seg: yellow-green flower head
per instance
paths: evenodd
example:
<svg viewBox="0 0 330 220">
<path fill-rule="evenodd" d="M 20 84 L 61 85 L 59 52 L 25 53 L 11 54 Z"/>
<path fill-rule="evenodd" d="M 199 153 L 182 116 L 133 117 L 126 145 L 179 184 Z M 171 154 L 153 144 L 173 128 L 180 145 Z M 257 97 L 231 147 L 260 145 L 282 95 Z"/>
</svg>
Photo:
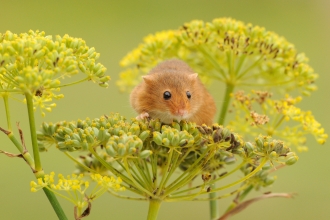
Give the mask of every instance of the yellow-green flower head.
<svg viewBox="0 0 330 220">
<path fill-rule="evenodd" d="M 103 87 L 107 87 L 107 81 L 111 78 L 104 74 L 106 68 L 101 64 L 96 62 L 99 56 L 96 52 L 94 48 L 89 48 L 83 40 L 79 38 L 74 38 L 67 35 L 62 36 L 56 36 L 54 41 L 51 36 L 46 36 L 44 32 L 30 30 L 28 33 L 23 33 L 18 35 L 8 31 L 0 35 L 0 94 L 5 92 L 18 93 L 28 93 L 38 97 L 47 96 L 40 101 L 48 101 L 54 98 L 58 99 L 63 97 L 63 95 L 55 95 L 61 87 L 73 84 L 75 83 L 64 85 L 61 83 L 64 79 L 78 74 L 80 69 L 85 76 L 80 79 L 93 81 Z M 43 107 L 39 100 L 35 99 L 36 106 L 47 111 L 53 106 Z"/>
<path fill-rule="evenodd" d="M 243 91 L 238 91 L 233 96 L 235 100 L 233 104 L 236 114 L 235 119 L 230 122 L 231 126 L 236 130 L 247 136 L 255 136 L 261 133 L 279 138 L 285 141 L 288 145 L 297 147 L 298 151 L 305 151 L 309 148 L 305 146 L 308 134 L 312 134 L 319 144 L 324 144 L 328 137 L 320 123 L 316 120 L 310 111 L 304 111 L 296 106 L 302 99 L 301 97 L 292 98 L 287 94 L 283 100 L 274 100 L 270 98 L 272 96 L 268 92 L 252 91 L 253 94 L 249 94 L 245 95 Z M 292 127 L 292 122 L 288 121 L 293 121 L 296 125 Z M 262 111 L 264 114 L 256 113 Z"/>
<path fill-rule="evenodd" d="M 228 128 L 215 124 L 210 127 L 205 125 L 197 125 L 191 122 L 181 121 L 174 121 L 169 125 L 161 124 L 158 119 L 146 119 L 142 120 L 132 119 L 130 122 L 118 114 L 113 114 L 99 118 L 80 120 L 73 122 L 43 123 L 42 128 L 38 135 L 38 139 L 41 149 L 47 150 L 47 144 L 57 145 L 59 149 L 76 162 L 77 166 L 80 166 L 76 172 L 88 174 L 97 185 L 89 195 L 86 184 L 79 176 L 70 176 L 66 178 L 59 176 L 60 180 L 55 184 L 51 177 L 47 182 L 40 181 L 31 183 L 31 190 L 36 192 L 39 188 L 52 186 L 51 190 L 59 190 L 61 194 L 68 193 L 70 201 L 74 203 L 76 207 L 84 208 L 90 202 L 106 192 L 118 197 L 141 200 L 158 199 L 164 201 L 185 201 L 195 199 L 205 200 L 197 197 L 213 192 L 208 186 L 222 180 L 230 175 L 240 176 L 236 171 L 242 170 L 244 175 L 238 180 L 214 190 L 220 191 L 241 183 L 244 184 L 233 192 L 239 192 L 251 185 L 255 187 L 271 185 L 274 181 L 274 177 L 267 177 L 265 170 L 265 164 L 281 164 L 292 165 L 299 159 L 284 142 L 272 138 L 268 136 L 259 136 L 252 142 L 245 142 L 241 135 L 234 133 Z M 66 151 L 77 151 L 79 150 L 88 151 L 88 156 L 82 156 L 77 161 Z M 116 192 L 128 189 L 139 197 L 127 197 Z M 260 98 L 256 100 L 261 103 L 266 103 L 266 93 L 258 92 Z M 203 183 L 192 180 L 202 177 Z M 118 178 L 111 177 L 115 174 Z"/>
<path fill-rule="evenodd" d="M 125 187 L 121 186 L 122 181 L 120 177 L 117 178 L 117 179 L 112 176 L 111 177 L 105 176 L 103 176 L 99 174 L 91 174 L 91 179 L 96 182 L 97 182 L 98 186 L 107 190 L 112 189 L 110 190 L 119 191 L 124 191 L 125 189 Z"/>
<path fill-rule="evenodd" d="M 33 181 L 30 182 L 31 192 L 35 192 L 45 187 L 71 202 L 81 211 L 83 208 L 87 207 L 88 203 L 94 200 L 104 194 L 105 192 L 110 191 L 115 192 L 120 191 L 124 191 L 125 187 L 121 186 L 122 181 L 121 178 L 117 178 L 113 177 L 103 176 L 99 174 L 91 174 L 90 176 L 92 181 L 84 180 L 84 175 L 82 174 L 77 175 L 75 174 L 68 175 L 66 177 L 59 173 L 57 182 L 54 181 L 55 172 L 51 172 L 51 175 L 45 175 L 44 178 L 39 178 L 37 182 Z M 94 182 L 98 183 L 93 189 L 91 193 L 88 193 L 89 185 Z"/>
<path fill-rule="evenodd" d="M 201 76 L 204 81 L 217 80 L 236 86 L 260 86 L 275 87 L 280 90 L 297 90 L 306 95 L 308 95 L 317 88 L 313 83 L 317 77 L 313 70 L 308 64 L 308 60 L 304 54 L 297 52 L 293 44 L 289 43 L 286 39 L 273 32 L 267 31 L 261 27 L 248 24 L 229 18 L 219 18 L 209 22 L 194 20 L 185 24 L 177 30 L 164 31 L 146 37 L 143 42 L 135 49 L 124 57 L 120 63 L 125 69 L 120 75 L 120 79 L 117 83 L 121 90 L 129 89 L 138 83 L 139 78 L 137 76 L 145 74 L 160 62 L 167 59 L 174 58 L 178 58 L 185 61 Z"/>
</svg>

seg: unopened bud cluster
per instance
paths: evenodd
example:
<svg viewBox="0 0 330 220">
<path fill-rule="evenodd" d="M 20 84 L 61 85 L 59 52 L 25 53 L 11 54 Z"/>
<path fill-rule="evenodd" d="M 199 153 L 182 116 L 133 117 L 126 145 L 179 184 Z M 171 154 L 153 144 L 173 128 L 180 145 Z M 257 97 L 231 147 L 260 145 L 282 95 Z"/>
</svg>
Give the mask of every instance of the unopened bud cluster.
<svg viewBox="0 0 330 220">
<path fill-rule="evenodd" d="M 44 32 L 30 30 L 28 33 L 22 33 L 18 35 L 8 31 L 0 35 L 0 96 L 2 92 L 11 92 L 14 94 L 23 94 L 27 93 L 34 96 L 34 101 L 40 103 L 33 103 L 42 109 L 45 108 L 48 112 L 52 106 L 49 104 L 48 109 L 42 104 L 50 101 L 54 98 L 58 99 L 64 97 L 61 94 L 55 95 L 64 84 L 60 83 L 64 79 L 78 74 L 80 70 L 85 76 L 76 81 L 79 82 L 84 78 L 89 81 L 93 81 L 103 87 L 108 87 L 108 82 L 111 78 L 105 75 L 106 68 L 100 63 L 96 62 L 100 55 L 94 48 L 90 48 L 86 45 L 85 41 L 80 38 L 75 38 L 65 35 L 62 37 L 57 35 L 54 40 L 51 36 L 46 36 Z"/>
<path fill-rule="evenodd" d="M 130 52 L 122 59 L 120 64 L 126 69 L 121 73 L 120 80 L 116 83 L 123 91 L 133 87 L 138 83 L 137 76 L 146 74 L 156 65 L 162 61 L 173 58 L 177 58 L 186 61 L 193 70 L 206 82 L 214 80 L 218 80 L 236 86 L 264 86 L 270 89 L 279 89 L 278 85 L 281 85 L 280 89 L 289 91 L 293 90 L 297 90 L 305 95 L 309 95 L 317 88 L 314 83 L 318 76 L 308 64 L 308 59 L 304 53 L 298 53 L 293 44 L 289 43 L 286 39 L 273 32 L 265 30 L 265 28 L 248 24 L 229 18 L 217 18 L 210 22 L 205 22 L 201 20 L 195 20 L 186 23 L 182 26 L 175 30 L 163 31 L 148 35 L 138 47 Z"/>
<path fill-rule="evenodd" d="M 74 122 L 43 123 L 41 130 L 38 134 L 39 148 L 44 151 L 54 144 L 62 152 L 80 151 L 88 153 L 84 156 L 80 156 L 76 161 L 78 165 L 77 173 L 83 173 L 87 171 L 101 173 L 105 175 L 114 174 L 120 177 L 124 183 L 136 190 L 142 187 L 147 199 L 151 196 L 160 199 L 166 200 L 166 198 L 175 199 L 171 194 L 189 183 L 195 178 L 200 175 L 208 180 L 203 184 L 213 184 L 213 177 L 206 178 L 206 173 L 212 173 L 216 170 L 227 171 L 227 164 L 234 164 L 238 161 L 244 162 L 245 166 L 239 165 L 245 176 L 251 176 L 249 184 L 263 186 L 269 185 L 273 177 L 269 177 L 260 171 L 267 165 L 277 163 L 290 165 L 295 163 L 298 158 L 293 152 L 280 141 L 264 136 L 258 136 L 254 143 L 246 142 L 238 135 L 232 132 L 227 128 L 215 124 L 210 127 L 204 125 L 200 126 L 192 122 L 176 121 L 169 125 L 162 124 L 158 119 L 144 120 L 133 119 L 128 121 L 118 114 L 113 114 L 94 119 L 79 120 Z M 180 170 L 188 176 L 182 181 L 169 183 L 168 189 L 164 185 L 165 179 L 157 186 L 157 180 L 164 178 L 168 179 L 176 170 Z M 156 184 L 153 189 L 149 184 Z M 254 171 L 258 167 L 259 172 Z M 161 191 L 157 187 L 164 188 Z"/>
</svg>

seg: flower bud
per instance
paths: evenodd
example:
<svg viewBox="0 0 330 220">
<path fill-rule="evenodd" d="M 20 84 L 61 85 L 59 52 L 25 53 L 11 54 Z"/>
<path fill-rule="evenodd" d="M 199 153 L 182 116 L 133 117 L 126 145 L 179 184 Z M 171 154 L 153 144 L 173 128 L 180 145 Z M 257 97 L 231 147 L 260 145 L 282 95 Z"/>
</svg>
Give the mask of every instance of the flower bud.
<svg viewBox="0 0 330 220">
<path fill-rule="evenodd" d="M 150 131 L 148 130 L 146 130 L 142 132 L 141 133 L 139 136 L 139 138 L 143 141 L 145 141 L 146 138 L 149 137 Z"/>
<path fill-rule="evenodd" d="M 45 122 L 43 122 L 42 125 L 43 133 L 48 134 L 50 133 L 48 133 L 49 129 L 48 131 L 49 128 L 49 125 Z"/>
<path fill-rule="evenodd" d="M 230 140 L 231 133 L 229 129 L 228 128 L 224 128 L 222 131 L 222 134 L 223 138 L 226 142 Z"/>
<path fill-rule="evenodd" d="M 162 145 L 162 137 L 161 133 L 157 132 L 153 132 L 153 141 L 158 145 Z"/>
<path fill-rule="evenodd" d="M 69 128 L 67 127 L 63 127 L 62 129 L 64 133 L 65 134 L 69 134 L 69 135 L 74 132 Z"/>
<path fill-rule="evenodd" d="M 180 124 L 182 128 L 182 129 L 180 130 L 185 131 L 183 130 L 188 131 L 188 125 L 186 121 L 182 120 L 180 123 Z"/>
<path fill-rule="evenodd" d="M 288 158 L 285 163 L 287 164 L 285 165 L 291 165 L 295 164 L 298 160 L 298 156 L 292 156 Z"/>
<path fill-rule="evenodd" d="M 79 135 L 80 134 L 74 133 L 71 135 L 71 139 L 76 140 L 79 142 L 81 142 L 81 139 Z"/>
<path fill-rule="evenodd" d="M 109 144 L 108 145 L 107 144 L 105 148 L 106 150 L 106 151 L 110 156 L 115 157 L 117 154 L 116 150 L 114 149 L 113 145 Z"/>
<path fill-rule="evenodd" d="M 206 135 L 206 131 L 200 126 L 196 126 L 200 133 L 203 133 L 201 134 Z"/>
<path fill-rule="evenodd" d="M 86 140 L 83 140 L 82 144 L 81 147 L 82 145 L 82 150 L 88 150 L 89 145 L 88 144 Z"/>
<path fill-rule="evenodd" d="M 248 153 L 254 152 L 254 147 L 250 142 L 246 142 L 245 145 L 245 147 Z"/>
<path fill-rule="evenodd" d="M 118 151 L 117 151 L 119 156 L 124 156 L 126 153 L 126 148 L 124 144 L 120 143 L 118 145 Z"/>
<path fill-rule="evenodd" d="M 135 143 L 135 148 L 139 150 L 141 150 L 143 146 L 143 142 L 140 140 L 136 140 Z"/>
<path fill-rule="evenodd" d="M 265 178 L 264 182 L 266 186 L 273 184 L 276 179 L 276 176 L 272 176 L 274 177 L 266 177 L 266 180 Z"/>
<path fill-rule="evenodd" d="M 152 151 L 150 150 L 143 150 L 140 154 L 139 152 L 139 157 L 143 159 L 144 159 L 150 156 L 151 154 L 152 156 Z"/>
<path fill-rule="evenodd" d="M 274 151 L 272 151 L 269 155 L 270 159 L 273 160 L 278 158 L 278 156 L 276 152 Z"/>
<path fill-rule="evenodd" d="M 172 123 L 172 127 L 179 131 L 181 131 L 181 129 L 180 125 L 177 121 L 173 121 Z"/>
<path fill-rule="evenodd" d="M 168 138 L 163 138 L 162 140 L 162 144 L 167 147 L 171 146 L 170 145 L 170 142 Z"/>
<path fill-rule="evenodd" d="M 94 138 L 91 134 L 87 134 L 86 137 L 87 142 L 90 144 L 94 143 Z"/>
<path fill-rule="evenodd" d="M 130 128 L 129 131 L 130 133 L 131 131 L 132 135 L 139 135 L 140 133 L 140 128 L 138 124 L 134 123 L 133 123 Z"/>
<path fill-rule="evenodd" d="M 65 139 L 63 138 L 65 137 L 57 133 L 55 133 L 54 137 L 56 141 L 64 141 Z"/>
<path fill-rule="evenodd" d="M 174 134 L 172 139 L 171 142 L 172 146 L 178 146 L 180 139 L 178 134 Z"/>
</svg>

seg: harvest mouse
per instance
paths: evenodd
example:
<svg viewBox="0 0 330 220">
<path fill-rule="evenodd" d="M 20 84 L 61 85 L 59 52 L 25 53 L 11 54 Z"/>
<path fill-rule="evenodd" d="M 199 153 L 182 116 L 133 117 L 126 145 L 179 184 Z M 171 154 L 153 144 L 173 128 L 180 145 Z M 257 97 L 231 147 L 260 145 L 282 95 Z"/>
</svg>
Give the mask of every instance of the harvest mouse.
<svg viewBox="0 0 330 220">
<path fill-rule="evenodd" d="M 172 123 L 173 119 L 179 120 L 185 120 L 193 122 L 199 125 L 204 124 L 211 125 L 216 111 L 215 102 L 198 77 L 198 74 L 193 71 L 185 62 L 175 59 L 171 59 L 163 62 L 150 71 L 147 75 L 143 76 L 143 81 L 134 88 L 130 96 L 130 102 L 135 111 L 140 114 L 137 118 L 141 119 L 146 117 L 159 118 L 163 123 L 168 124 Z"/>
</svg>

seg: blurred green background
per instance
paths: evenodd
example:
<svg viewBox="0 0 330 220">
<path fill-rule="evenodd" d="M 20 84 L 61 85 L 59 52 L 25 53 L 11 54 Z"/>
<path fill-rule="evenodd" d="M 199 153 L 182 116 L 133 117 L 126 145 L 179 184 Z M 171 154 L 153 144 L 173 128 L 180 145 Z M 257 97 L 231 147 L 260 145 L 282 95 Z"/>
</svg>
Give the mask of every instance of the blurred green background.
<svg viewBox="0 0 330 220">
<path fill-rule="evenodd" d="M 157 31 L 177 28 L 184 23 L 196 19 L 207 21 L 220 17 L 229 17 L 266 28 L 286 37 L 288 41 L 294 43 L 299 52 L 305 52 L 310 59 L 310 64 L 320 76 L 317 82 L 319 90 L 313 93 L 312 97 L 304 99 L 300 106 L 305 110 L 312 110 L 317 120 L 321 122 L 329 134 L 330 130 L 329 104 L 330 86 L 329 63 L 330 39 L 330 0 L 280 0 L 276 1 L 266 0 L 232 1 L 199 0 L 181 1 L 177 0 L 137 1 L 123 1 L 79 0 L 33 1 L 1 1 L 0 32 L 11 31 L 15 33 L 27 32 L 29 29 L 45 31 L 47 35 L 61 35 L 68 34 L 73 37 L 81 37 L 86 41 L 88 46 L 93 47 L 101 54 L 99 61 L 108 68 L 107 72 L 112 78 L 108 90 L 88 82 L 61 90 L 66 97 L 57 103 L 57 107 L 43 118 L 37 113 L 37 125 L 44 121 L 74 120 L 87 117 L 94 118 L 110 112 L 119 112 L 129 118 L 135 115 L 129 104 L 128 94 L 120 94 L 115 84 L 120 71 L 119 60 L 139 44 L 144 36 Z M 231 219 L 330 219 L 330 167 L 329 162 L 330 150 L 328 142 L 323 146 L 318 146 L 312 137 L 308 141 L 309 152 L 299 154 L 300 159 L 297 164 L 277 172 L 278 179 L 272 187 L 262 190 L 276 192 L 293 192 L 297 193 L 294 199 L 271 199 L 257 203 Z M 18 159 L 12 159 L 0 154 L 0 219 L 57 219 L 43 192 L 31 193 L 28 184 L 34 177 L 24 162 Z M 93 203 L 92 212 L 88 219 L 146 219 L 148 203 L 117 199 L 107 194 Z M 174 220 L 185 219 L 209 219 L 208 202 L 182 202 L 180 203 L 163 203 L 159 215 L 160 220 L 170 219 Z M 47 153 L 42 153 L 42 160 L 45 171 L 68 174 L 73 170 L 73 163 L 54 148 Z M 20 121 L 27 143 L 29 142 L 27 115 L 23 104 L 11 101 L 12 121 Z M 16 153 L 15 149 L 3 134 L 0 134 L 0 149 Z M 73 220 L 73 206 L 68 201 L 60 200 L 68 216 Z M 220 106 L 222 99 L 222 92 L 213 85 L 211 91 Z M 6 125 L 2 100 L 0 106 L 0 127 Z M 219 206 L 226 208 L 230 200 L 226 199 L 219 202 Z"/>
</svg>

